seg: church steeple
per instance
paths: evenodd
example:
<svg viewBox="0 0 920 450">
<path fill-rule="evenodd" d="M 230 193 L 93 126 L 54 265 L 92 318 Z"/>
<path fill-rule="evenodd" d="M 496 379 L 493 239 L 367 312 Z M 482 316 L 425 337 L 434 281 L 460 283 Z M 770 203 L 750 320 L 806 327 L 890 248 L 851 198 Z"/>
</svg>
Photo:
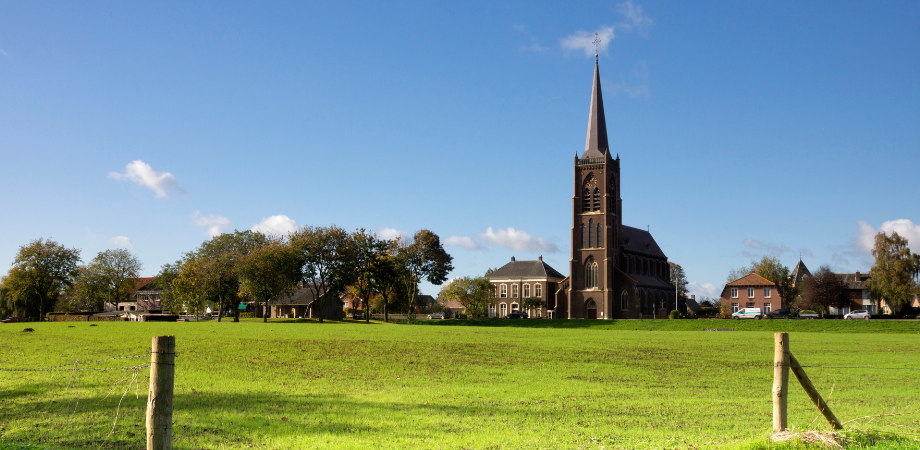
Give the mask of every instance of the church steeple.
<svg viewBox="0 0 920 450">
<path fill-rule="evenodd" d="M 588 126 L 585 151 L 581 158 L 589 158 L 604 157 L 606 151 L 609 150 L 606 125 L 603 104 L 597 57 L 596 55 L 595 67 Z"/>
</svg>

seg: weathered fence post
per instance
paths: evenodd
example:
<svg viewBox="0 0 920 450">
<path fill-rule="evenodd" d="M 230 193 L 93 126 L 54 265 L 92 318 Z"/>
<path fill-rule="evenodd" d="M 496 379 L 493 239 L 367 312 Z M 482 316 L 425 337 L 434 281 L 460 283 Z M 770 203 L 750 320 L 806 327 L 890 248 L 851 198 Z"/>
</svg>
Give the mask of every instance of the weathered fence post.
<svg viewBox="0 0 920 450">
<path fill-rule="evenodd" d="M 789 338 L 788 333 L 777 332 L 775 336 L 774 367 L 773 396 L 773 433 L 785 431 L 787 428 L 787 409 L 788 387 L 790 354 L 789 349 Z"/>
<path fill-rule="evenodd" d="M 834 429 L 841 430 L 843 426 L 830 409 L 818 392 L 795 357 L 789 353 L 789 360 L 794 374 L 812 401 L 827 421 Z"/>
<path fill-rule="evenodd" d="M 150 376 L 150 384 L 146 416 L 147 450 L 172 450 L 172 421 L 174 382 L 175 336 L 154 336 L 152 340 Z"/>
</svg>

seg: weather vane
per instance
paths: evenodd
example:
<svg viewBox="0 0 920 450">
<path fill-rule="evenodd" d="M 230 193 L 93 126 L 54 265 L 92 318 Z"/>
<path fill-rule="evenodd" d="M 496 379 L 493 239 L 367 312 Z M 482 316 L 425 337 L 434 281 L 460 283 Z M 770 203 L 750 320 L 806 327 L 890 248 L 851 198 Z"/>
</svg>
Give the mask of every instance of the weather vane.
<svg viewBox="0 0 920 450">
<path fill-rule="evenodd" d="M 602 41 L 599 38 L 598 33 L 595 33 L 595 39 L 592 43 L 595 45 L 596 51 L 596 55 L 597 57 L 599 47 Z"/>
</svg>

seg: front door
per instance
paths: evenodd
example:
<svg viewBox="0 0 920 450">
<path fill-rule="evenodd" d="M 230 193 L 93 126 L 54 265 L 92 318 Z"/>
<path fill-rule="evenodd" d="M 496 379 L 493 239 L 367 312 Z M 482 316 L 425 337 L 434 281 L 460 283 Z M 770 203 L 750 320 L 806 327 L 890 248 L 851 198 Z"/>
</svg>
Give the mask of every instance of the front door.
<svg viewBox="0 0 920 450">
<path fill-rule="evenodd" d="M 596 304 L 593 300 L 589 300 L 586 306 L 586 312 L 587 310 L 586 318 L 589 319 L 597 319 L 597 313 Z"/>
</svg>

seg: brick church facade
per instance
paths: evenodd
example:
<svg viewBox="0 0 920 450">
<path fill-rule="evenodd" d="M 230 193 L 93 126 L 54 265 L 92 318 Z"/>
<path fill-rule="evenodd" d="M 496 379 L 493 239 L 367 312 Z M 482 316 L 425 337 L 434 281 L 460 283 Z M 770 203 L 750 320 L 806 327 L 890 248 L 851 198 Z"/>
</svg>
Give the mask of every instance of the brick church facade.
<svg viewBox="0 0 920 450">
<path fill-rule="evenodd" d="M 614 160 L 609 148 L 598 65 L 596 60 L 586 143 L 583 155 L 574 157 L 574 180 L 573 184 L 570 275 L 559 283 L 554 298 L 549 299 L 546 306 L 550 316 L 558 318 L 611 319 L 666 317 L 668 311 L 675 309 L 675 288 L 670 283 L 670 270 L 667 258 L 648 231 L 623 225 L 620 183 L 620 159 L 618 154 Z"/>
</svg>

